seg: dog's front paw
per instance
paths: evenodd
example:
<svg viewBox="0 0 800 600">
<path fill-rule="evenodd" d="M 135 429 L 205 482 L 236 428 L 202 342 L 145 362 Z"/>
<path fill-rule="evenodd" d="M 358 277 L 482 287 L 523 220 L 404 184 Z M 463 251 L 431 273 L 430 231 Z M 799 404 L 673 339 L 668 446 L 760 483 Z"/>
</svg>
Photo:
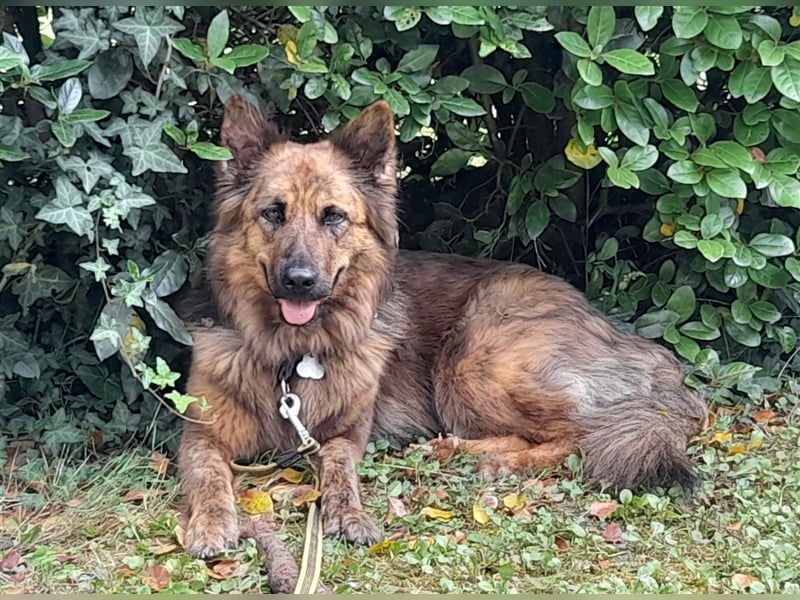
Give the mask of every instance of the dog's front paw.
<svg viewBox="0 0 800 600">
<path fill-rule="evenodd" d="M 486 455 L 479 460 L 475 468 L 476 472 L 480 473 L 486 480 L 491 481 L 507 477 L 516 471 L 507 454 L 499 453 L 492 453 Z"/>
<path fill-rule="evenodd" d="M 239 528 L 235 510 L 231 511 L 221 509 L 216 511 L 206 511 L 193 514 L 188 523 L 184 538 L 184 547 L 189 554 L 197 558 L 207 559 L 237 548 L 239 536 Z"/>
<path fill-rule="evenodd" d="M 323 507 L 322 512 L 323 525 L 325 534 L 330 537 L 339 537 L 353 543 L 368 545 L 373 545 L 382 539 L 383 531 L 363 510 L 350 507 Z"/>
</svg>

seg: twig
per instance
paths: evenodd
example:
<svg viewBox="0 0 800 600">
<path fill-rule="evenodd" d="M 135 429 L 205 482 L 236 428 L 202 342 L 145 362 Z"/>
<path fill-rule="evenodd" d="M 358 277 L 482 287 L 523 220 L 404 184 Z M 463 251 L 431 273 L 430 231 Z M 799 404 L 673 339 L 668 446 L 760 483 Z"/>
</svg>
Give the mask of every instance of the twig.
<svg viewBox="0 0 800 600">
<path fill-rule="evenodd" d="M 481 102 L 486 113 L 483 117 L 485 123 L 488 131 L 492 147 L 498 159 L 501 164 L 505 158 L 505 148 L 503 143 L 500 139 L 498 125 L 492 114 L 492 103 L 489 94 L 480 94 Z M 478 53 L 477 40 L 474 36 L 469 39 L 469 47 L 473 65 L 482 65 L 483 62 Z"/>
<path fill-rule="evenodd" d="M 163 65 L 158 78 L 155 93 L 156 100 L 160 99 L 161 88 L 167 72 L 169 68 L 173 46 L 172 41 L 170 36 L 165 36 L 167 46 L 167 50 Z"/>
<path fill-rule="evenodd" d="M 273 594 L 292 594 L 299 576 L 299 569 L 294 559 L 273 529 L 267 522 L 260 520 L 252 520 L 242 528 L 240 538 L 253 538 L 264 557 L 264 563 L 268 576 L 269 585 Z M 320 582 L 316 589 L 316 594 L 328 594 L 332 593 Z"/>
</svg>

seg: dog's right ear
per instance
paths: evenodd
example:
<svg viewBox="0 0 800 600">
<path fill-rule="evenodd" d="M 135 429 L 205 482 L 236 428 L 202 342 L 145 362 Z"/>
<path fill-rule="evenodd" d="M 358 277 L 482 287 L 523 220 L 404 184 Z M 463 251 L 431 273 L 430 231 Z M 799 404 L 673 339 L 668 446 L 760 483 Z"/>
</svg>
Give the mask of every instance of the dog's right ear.
<svg viewBox="0 0 800 600">
<path fill-rule="evenodd" d="M 220 174 L 225 176 L 232 166 L 236 173 L 246 172 L 260 157 L 271 144 L 281 139 L 280 132 L 274 124 L 266 119 L 259 109 L 243 98 L 238 96 L 232 96 L 225 104 L 224 114 L 220 134 L 220 140 L 222 145 L 229 149 L 233 156 L 232 160 L 220 164 Z"/>
</svg>

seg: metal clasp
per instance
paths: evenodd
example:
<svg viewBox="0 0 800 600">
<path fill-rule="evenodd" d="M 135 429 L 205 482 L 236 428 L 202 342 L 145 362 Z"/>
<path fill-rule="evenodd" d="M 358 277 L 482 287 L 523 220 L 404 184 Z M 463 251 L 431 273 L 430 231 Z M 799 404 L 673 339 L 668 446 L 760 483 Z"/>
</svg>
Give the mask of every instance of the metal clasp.
<svg viewBox="0 0 800 600">
<path fill-rule="evenodd" d="M 296 449 L 303 454 L 309 454 L 315 452 L 320 448 L 319 444 L 311 435 L 303 424 L 299 417 L 301 406 L 301 401 L 298 395 L 290 391 L 288 384 L 284 379 L 281 383 L 283 394 L 280 400 L 280 406 L 279 410 L 282 417 L 290 422 L 295 429 L 301 441 L 301 445 Z"/>
</svg>

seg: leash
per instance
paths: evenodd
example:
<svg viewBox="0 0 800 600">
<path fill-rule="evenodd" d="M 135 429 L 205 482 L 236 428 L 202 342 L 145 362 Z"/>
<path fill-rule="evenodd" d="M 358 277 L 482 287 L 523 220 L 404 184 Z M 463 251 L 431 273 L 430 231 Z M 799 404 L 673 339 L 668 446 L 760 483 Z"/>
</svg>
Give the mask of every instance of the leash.
<svg viewBox="0 0 800 600">
<path fill-rule="evenodd" d="M 299 361 L 293 363 L 287 362 L 282 365 L 279 374 L 282 395 L 279 401 L 279 412 L 282 417 L 290 422 L 295 429 L 300 439 L 300 444 L 296 449 L 283 453 L 272 463 L 257 465 L 242 465 L 231 459 L 230 466 L 233 471 L 252 476 L 271 476 L 305 458 L 312 472 L 313 489 L 319 491 L 320 486 L 318 473 L 315 464 L 309 457 L 320 449 L 320 444 L 308 431 L 300 419 L 301 400 L 299 396 L 291 391 L 289 380 Z M 303 552 L 298 579 L 293 594 L 314 594 L 319 583 L 322 564 L 322 553 L 323 533 L 322 520 L 317 499 L 308 504 L 308 514 Z"/>
</svg>

